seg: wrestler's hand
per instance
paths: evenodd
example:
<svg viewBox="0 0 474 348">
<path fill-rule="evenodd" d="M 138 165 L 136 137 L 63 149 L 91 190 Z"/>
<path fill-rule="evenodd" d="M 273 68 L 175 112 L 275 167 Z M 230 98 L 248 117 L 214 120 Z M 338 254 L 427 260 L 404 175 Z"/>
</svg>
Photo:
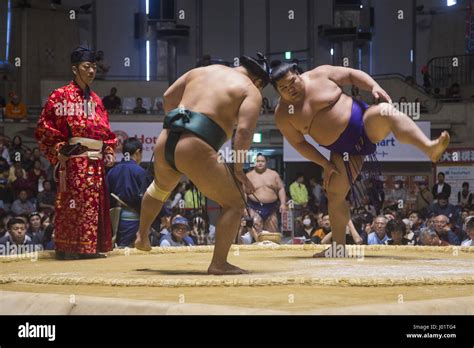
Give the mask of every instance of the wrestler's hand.
<svg viewBox="0 0 474 348">
<path fill-rule="evenodd" d="M 245 174 L 246 173 L 240 172 L 236 172 L 236 178 L 240 181 L 243 186 L 243 189 L 246 194 L 249 195 L 255 192 L 255 187 Z"/>
<path fill-rule="evenodd" d="M 283 202 L 280 206 L 279 211 L 281 213 L 288 210 L 287 205 L 284 203 Z"/>
<path fill-rule="evenodd" d="M 332 175 L 336 174 L 340 174 L 334 164 L 328 161 L 324 169 L 323 187 L 326 191 L 328 189 Z"/>
<path fill-rule="evenodd" d="M 372 89 L 372 93 L 375 98 L 378 99 L 383 99 L 389 103 L 392 103 L 392 101 L 390 97 L 386 91 L 382 89 L 379 85 L 375 85 Z"/>
<path fill-rule="evenodd" d="M 104 158 L 104 163 L 106 167 L 112 167 L 114 165 L 115 159 L 115 158 L 114 154 L 109 154 L 111 153 L 107 154 L 106 154 Z"/>
</svg>

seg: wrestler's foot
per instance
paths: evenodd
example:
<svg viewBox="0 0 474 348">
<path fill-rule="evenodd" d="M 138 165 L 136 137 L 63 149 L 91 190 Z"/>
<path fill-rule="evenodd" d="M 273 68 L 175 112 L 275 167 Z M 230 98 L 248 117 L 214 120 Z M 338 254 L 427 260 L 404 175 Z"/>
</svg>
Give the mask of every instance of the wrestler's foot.
<svg viewBox="0 0 474 348">
<path fill-rule="evenodd" d="M 332 244 L 334 245 L 320 252 L 315 253 L 312 257 L 315 258 L 348 258 L 347 248 L 343 245 L 338 245 Z"/>
<path fill-rule="evenodd" d="M 211 264 L 208 269 L 208 274 L 217 275 L 231 275 L 244 274 L 248 274 L 249 272 L 231 264 L 227 262 L 223 265 Z"/>
<path fill-rule="evenodd" d="M 92 259 L 104 258 L 108 257 L 104 254 L 98 253 L 94 253 L 92 254 L 78 254 L 78 258 L 81 259 Z"/>
<path fill-rule="evenodd" d="M 450 136 L 448 132 L 447 131 L 443 131 L 439 137 L 439 138 L 433 141 L 428 151 L 428 155 L 430 159 L 433 163 L 436 163 L 441 157 L 444 152 L 448 146 L 450 141 Z"/>
<path fill-rule="evenodd" d="M 138 234 L 134 244 L 134 245 L 136 249 L 144 251 L 150 251 L 152 250 L 149 239 L 148 238 L 142 239 Z"/>
<path fill-rule="evenodd" d="M 313 256 L 311 257 L 316 258 L 324 258 L 328 257 L 326 255 L 326 253 L 328 249 L 324 250 L 320 252 L 313 254 Z"/>
</svg>

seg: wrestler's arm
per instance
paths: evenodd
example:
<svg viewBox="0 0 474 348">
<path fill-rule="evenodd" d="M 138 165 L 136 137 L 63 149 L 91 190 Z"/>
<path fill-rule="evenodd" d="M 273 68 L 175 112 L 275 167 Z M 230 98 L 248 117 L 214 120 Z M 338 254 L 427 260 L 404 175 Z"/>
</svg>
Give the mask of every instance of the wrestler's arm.
<svg viewBox="0 0 474 348">
<path fill-rule="evenodd" d="M 186 84 L 186 80 L 190 72 L 187 72 L 175 81 L 165 92 L 163 96 L 163 107 L 166 115 L 172 110 L 178 108 L 179 105 L 182 99 Z"/>
<path fill-rule="evenodd" d="M 276 172 L 274 172 L 276 182 L 278 190 L 278 192 L 277 192 L 280 202 L 280 213 L 282 210 L 286 210 L 286 194 L 285 187 L 278 173 Z"/>
<path fill-rule="evenodd" d="M 283 135 L 288 141 L 302 156 L 311 161 L 325 168 L 331 164 L 314 146 L 307 142 L 303 134 L 294 128 L 288 120 L 285 114 L 281 105 L 279 104 L 275 111 L 275 117 L 276 125 Z"/>
<path fill-rule="evenodd" d="M 363 239 L 362 239 L 357 231 L 354 226 L 352 220 L 349 220 L 348 226 L 352 237 L 355 243 L 359 245 L 363 243 Z"/>
<path fill-rule="evenodd" d="M 324 238 L 322 239 L 320 244 L 331 244 L 332 238 L 332 232 L 328 232 L 330 233 L 326 234 Z"/>
<path fill-rule="evenodd" d="M 255 93 L 249 92 L 241 104 L 239 109 L 236 129 L 233 146 L 236 153 L 244 153 L 238 150 L 247 151 L 251 146 L 260 111 L 262 100 L 261 94 L 256 90 Z M 235 162 L 234 167 L 236 173 L 243 173 L 243 163 Z"/>
<path fill-rule="evenodd" d="M 340 86 L 354 85 L 363 90 L 370 91 L 377 98 L 383 97 L 387 102 L 392 102 L 389 96 L 378 84 L 372 77 L 363 71 L 344 67 L 324 65 L 317 68 L 319 72 L 325 74 L 331 80 Z"/>
</svg>

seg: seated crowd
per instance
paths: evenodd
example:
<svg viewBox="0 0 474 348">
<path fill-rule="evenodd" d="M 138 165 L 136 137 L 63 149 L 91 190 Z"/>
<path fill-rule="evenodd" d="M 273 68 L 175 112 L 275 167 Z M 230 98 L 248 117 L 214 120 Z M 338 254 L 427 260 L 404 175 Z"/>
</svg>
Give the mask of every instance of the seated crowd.
<svg viewBox="0 0 474 348">
<path fill-rule="evenodd" d="M 471 246 L 474 233 L 474 215 L 473 196 L 466 181 L 457 196 L 458 205 L 449 204 L 451 188 L 444 180 L 444 173 L 439 173 L 437 182 L 430 191 L 425 183 L 419 183 L 415 210 L 399 209 L 396 202 L 407 197 L 402 184 L 398 182 L 390 192 L 378 192 L 380 185 L 369 182 L 367 186 L 367 195 L 362 198 L 360 206 L 351 208 L 351 218 L 346 230 L 346 240 L 348 244 L 371 245 L 375 244 L 444 246 L 449 245 Z M 53 169 L 37 148 L 30 149 L 22 144 L 21 136 L 15 136 L 11 141 L 4 136 L 0 136 L 0 245 L 37 245 L 44 249 L 54 249 L 54 218 L 55 184 L 53 178 Z M 215 243 L 215 226 L 211 224 L 205 199 L 190 182 L 181 182 L 172 193 L 152 227 L 150 238 L 152 246 L 172 247 L 177 246 L 210 245 Z M 330 244 L 332 240 L 331 223 L 327 211 L 327 199 L 320 180 L 310 179 L 310 185 L 306 187 L 304 174 L 298 174 L 295 181 L 289 186 L 288 195 L 294 203 L 294 235 L 305 243 Z M 253 224 L 247 227 L 245 218 L 242 219 L 242 228 L 235 242 L 248 244 L 258 242 L 258 236 L 262 231 L 262 224 L 256 216 Z M 133 235 L 125 238 L 118 233 L 116 240 L 116 247 L 133 247 L 135 227 L 130 230 Z"/>
</svg>

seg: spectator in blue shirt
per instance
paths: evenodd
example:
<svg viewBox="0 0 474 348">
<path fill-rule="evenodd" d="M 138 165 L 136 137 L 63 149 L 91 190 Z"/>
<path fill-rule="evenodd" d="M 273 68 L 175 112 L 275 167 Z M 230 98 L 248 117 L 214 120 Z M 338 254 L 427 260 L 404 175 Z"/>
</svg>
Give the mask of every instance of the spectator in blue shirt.
<svg viewBox="0 0 474 348">
<path fill-rule="evenodd" d="M 117 246 L 122 247 L 133 246 L 139 226 L 139 217 L 142 189 L 147 187 L 146 182 L 147 178 L 146 171 L 138 165 L 142 159 L 143 144 L 135 137 L 124 140 L 122 151 L 124 158 L 107 173 L 107 180 L 109 191 L 119 197 L 126 205 L 122 207 L 117 234 Z"/>
<path fill-rule="evenodd" d="M 373 232 L 369 233 L 368 237 L 367 238 L 367 244 L 369 245 L 384 244 L 389 239 L 386 233 L 386 228 L 388 220 L 385 216 L 382 215 L 375 218 L 373 224 Z"/>
<path fill-rule="evenodd" d="M 439 236 L 440 240 L 444 241 L 450 244 L 451 245 L 459 245 L 461 244 L 459 239 L 456 235 L 451 229 L 449 225 L 449 219 L 447 216 L 443 215 L 439 215 L 435 217 L 434 222 L 434 229 L 438 236 Z"/>
<path fill-rule="evenodd" d="M 171 233 L 167 234 L 163 236 L 160 242 L 160 247 L 166 247 L 187 246 L 194 245 L 194 243 L 190 237 L 189 238 L 190 227 L 188 219 L 180 215 L 176 215 L 171 221 Z"/>
</svg>

